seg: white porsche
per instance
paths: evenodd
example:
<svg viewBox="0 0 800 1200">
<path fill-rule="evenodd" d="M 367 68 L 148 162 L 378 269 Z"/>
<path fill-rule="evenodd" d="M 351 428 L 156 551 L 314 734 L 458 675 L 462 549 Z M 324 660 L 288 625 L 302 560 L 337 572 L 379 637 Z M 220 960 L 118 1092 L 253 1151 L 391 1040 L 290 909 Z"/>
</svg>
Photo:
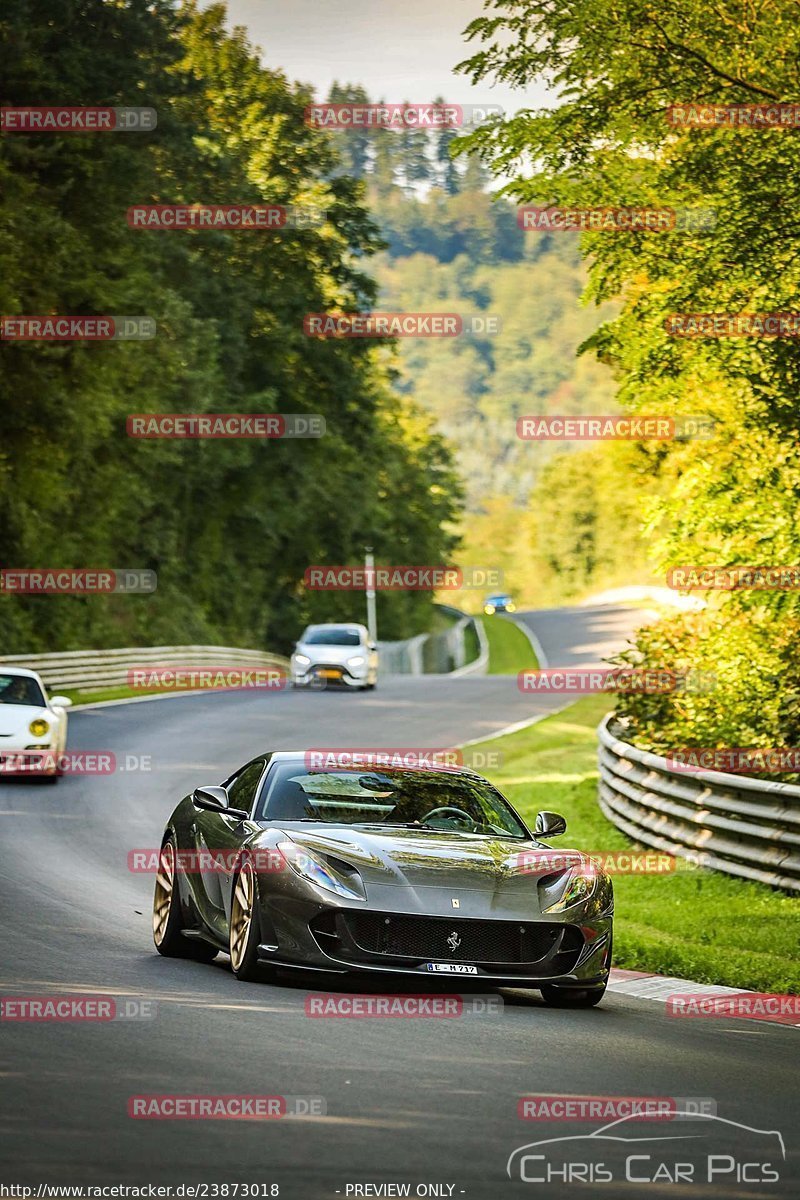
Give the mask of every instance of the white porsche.
<svg viewBox="0 0 800 1200">
<path fill-rule="evenodd" d="M 68 718 L 66 710 L 73 702 L 65 696 L 47 697 L 46 689 L 39 675 L 33 670 L 0 663 L 0 775 L 42 775 L 55 782 L 59 774 L 59 758 L 66 751 Z"/>
</svg>

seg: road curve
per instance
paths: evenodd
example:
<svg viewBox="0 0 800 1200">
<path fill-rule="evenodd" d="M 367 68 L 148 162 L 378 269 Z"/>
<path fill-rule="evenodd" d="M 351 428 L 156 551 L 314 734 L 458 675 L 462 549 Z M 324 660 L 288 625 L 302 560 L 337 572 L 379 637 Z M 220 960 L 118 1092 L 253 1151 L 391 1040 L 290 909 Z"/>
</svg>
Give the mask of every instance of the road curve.
<svg viewBox="0 0 800 1200">
<path fill-rule="evenodd" d="M 564 699 L 520 694 L 512 677 L 389 679 L 373 694 L 216 694 L 120 705 L 73 714 L 71 749 L 112 750 L 123 767 L 149 754 L 152 770 L 119 770 L 109 777 L 65 778 L 54 788 L 26 781 L 0 784 L 0 917 L 3 933 L 0 991 L 3 996 L 94 992 L 157 1002 L 153 1019 L 95 1023 L 0 1023 L 0 1184 L 278 1184 L 282 1198 L 390 1195 L 391 1191 L 352 1191 L 354 1186 L 394 1184 L 440 1188 L 427 1195 L 479 1198 L 564 1195 L 563 1187 L 509 1181 L 505 1163 L 516 1148 L 539 1139 L 591 1132 L 597 1124 L 541 1125 L 518 1119 L 517 1101 L 528 1094 L 709 1097 L 725 1119 L 759 1129 L 783 1131 L 788 1155 L 780 1183 L 761 1187 L 723 1177 L 709 1184 L 663 1186 L 668 1197 L 797 1196 L 797 1029 L 757 1022 L 668 1020 L 661 1005 L 610 993 L 600 1009 L 581 1012 L 545 1008 L 535 992 L 503 991 L 503 1015 L 434 1019 L 315 1020 L 304 1016 L 307 992 L 338 989 L 335 981 L 289 977 L 279 986 L 238 983 L 223 956 L 210 966 L 163 959 L 153 951 L 150 930 L 151 876 L 130 874 L 126 858 L 131 847 L 157 845 L 165 818 L 179 796 L 199 782 L 217 781 L 250 755 L 267 748 L 325 746 L 445 746 L 477 738 L 560 707 Z M 128 1096 L 146 1094 L 261 1094 L 324 1098 L 326 1114 L 270 1121 L 136 1121 L 127 1116 Z M 636 622 L 633 610 L 607 607 L 520 614 L 540 641 L 550 665 L 590 665 L 621 642 Z M 594 1184 L 597 1197 L 643 1196 L 652 1186 Z"/>
</svg>

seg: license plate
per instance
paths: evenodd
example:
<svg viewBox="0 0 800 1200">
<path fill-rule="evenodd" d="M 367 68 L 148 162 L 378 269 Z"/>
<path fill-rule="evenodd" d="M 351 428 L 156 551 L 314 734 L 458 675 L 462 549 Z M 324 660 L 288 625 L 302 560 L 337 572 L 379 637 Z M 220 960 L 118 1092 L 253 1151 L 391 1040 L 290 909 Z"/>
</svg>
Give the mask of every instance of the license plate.
<svg viewBox="0 0 800 1200">
<path fill-rule="evenodd" d="M 462 964 L 448 963 L 427 963 L 426 968 L 428 971 L 440 973 L 456 974 L 477 975 L 479 969 L 475 966 Z"/>
<path fill-rule="evenodd" d="M 327 669 L 323 669 L 318 672 L 319 676 L 323 678 L 334 679 L 341 679 L 341 672 L 339 671 Z"/>
</svg>

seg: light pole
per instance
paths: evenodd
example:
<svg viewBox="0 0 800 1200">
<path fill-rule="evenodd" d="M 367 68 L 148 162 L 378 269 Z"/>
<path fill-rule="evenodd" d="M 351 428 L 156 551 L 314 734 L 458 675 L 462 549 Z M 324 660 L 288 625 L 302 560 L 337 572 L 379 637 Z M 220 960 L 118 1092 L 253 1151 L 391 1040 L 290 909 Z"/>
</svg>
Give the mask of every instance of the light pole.
<svg viewBox="0 0 800 1200">
<path fill-rule="evenodd" d="M 369 546 L 365 548 L 366 588 L 367 624 L 370 639 L 373 643 L 377 643 L 376 601 L 373 547 Z"/>
</svg>

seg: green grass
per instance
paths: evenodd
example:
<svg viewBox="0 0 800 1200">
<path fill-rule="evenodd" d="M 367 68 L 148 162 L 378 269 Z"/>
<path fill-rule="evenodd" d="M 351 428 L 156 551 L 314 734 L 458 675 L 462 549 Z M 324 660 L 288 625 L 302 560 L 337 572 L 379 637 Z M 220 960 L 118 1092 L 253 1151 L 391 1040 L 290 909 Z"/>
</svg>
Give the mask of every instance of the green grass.
<svg viewBox="0 0 800 1200">
<path fill-rule="evenodd" d="M 615 876 L 615 966 L 686 977 L 698 981 L 780 993 L 800 993 L 800 899 L 759 884 L 741 881 L 717 872 L 686 869 L 663 875 Z M 602 815 L 597 801 L 596 726 L 608 708 L 608 698 L 600 696 L 587 698 L 527 729 L 480 745 L 502 753 L 501 768 L 488 773 L 526 819 L 532 822 L 538 809 L 548 809 L 563 813 L 569 826 L 566 836 L 552 840 L 554 850 L 561 845 L 589 851 L 628 849 L 634 844 Z"/>
<path fill-rule="evenodd" d="M 538 662 L 530 642 L 525 634 L 515 622 L 506 616 L 496 615 L 480 617 L 490 646 L 488 674 L 516 674 L 519 670 L 538 669 Z"/>
<path fill-rule="evenodd" d="M 183 690 L 193 690 L 191 689 L 180 689 L 168 687 L 147 689 L 124 686 L 87 691 L 71 688 L 58 689 L 58 693 L 68 697 L 73 701 L 73 705 L 84 705 L 108 700 L 140 698 L 144 696 L 178 694 Z"/>
</svg>

